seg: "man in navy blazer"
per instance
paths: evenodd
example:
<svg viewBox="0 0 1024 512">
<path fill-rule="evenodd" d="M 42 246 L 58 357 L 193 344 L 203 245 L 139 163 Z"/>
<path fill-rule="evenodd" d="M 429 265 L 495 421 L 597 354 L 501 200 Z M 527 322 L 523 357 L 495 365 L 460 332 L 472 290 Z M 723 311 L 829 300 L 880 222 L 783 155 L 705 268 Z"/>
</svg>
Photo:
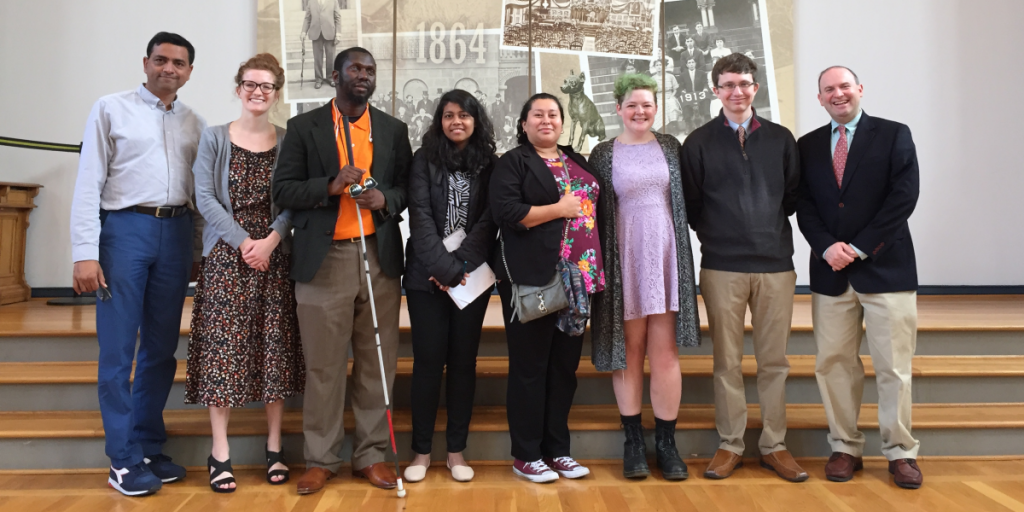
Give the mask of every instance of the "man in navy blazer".
<svg viewBox="0 0 1024 512">
<path fill-rule="evenodd" d="M 897 486 L 918 489 L 923 479 L 915 460 L 920 444 L 911 434 L 911 365 L 916 343 L 917 318 L 916 303 L 917 280 L 915 255 L 908 223 L 919 196 L 919 170 L 914 143 L 907 125 L 867 115 L 860 107 L 863 88 L 854 72 L 844 66 L 833 66 L 820 73 L 818 99 L 833 121 L 798 140 L 801 168 L 800 196 L 797 208 L 798 226 L 811 246 L 810 273 L 813 323 L 817 347 L 816 376 L 829 424 L 828 440 L 834 452 L 824 470 L 831 481 L 848 481 L 861 466 L 865 435 L 856 429 L 863 391 L 864 369 L 858 354 L 864 325 L 875 370 L 879 400 L 878 417 L 884 453 Z"/>
</svg>

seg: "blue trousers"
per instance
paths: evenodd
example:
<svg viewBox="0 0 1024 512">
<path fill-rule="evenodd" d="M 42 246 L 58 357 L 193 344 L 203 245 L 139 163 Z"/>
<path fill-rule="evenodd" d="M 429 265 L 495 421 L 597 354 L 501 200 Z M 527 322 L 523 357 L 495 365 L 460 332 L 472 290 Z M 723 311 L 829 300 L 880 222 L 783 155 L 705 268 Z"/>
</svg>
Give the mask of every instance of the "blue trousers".
<svg viewBox="0 0 1024 512">
<path fill-rule="evenodd" d="M 144 457 L 160 453 L 167 438 L 162 415 L 176 370 L 174 353 L 177 348 L 184 300 L 187 290 L 192 260 L 192 218 L 188 215 L 171 218 L 157 218 L 139 212 L 104 212 L 99 247 L 99 261 L 112 297 L 106 301 L 97 301 L 96 320 L 99 345 L 98 392 L 106 443 L 106 453 L 114 467 L 125 467 L 141 463 Z M 134 385 L 130 380 L 138 340 L 138 351 Z"/>
</svg>

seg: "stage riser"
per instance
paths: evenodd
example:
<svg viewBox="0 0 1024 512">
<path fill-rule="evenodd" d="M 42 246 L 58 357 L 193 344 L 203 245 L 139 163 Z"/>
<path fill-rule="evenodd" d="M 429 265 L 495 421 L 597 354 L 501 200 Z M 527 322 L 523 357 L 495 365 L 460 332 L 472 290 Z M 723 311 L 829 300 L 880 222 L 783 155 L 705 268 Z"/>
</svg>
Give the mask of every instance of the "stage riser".
<svg viewBox="0 0 1024 512">
<path fill-rule="evenodd" d="M 17 469 L 50 469 L 101 468 L 110 465 L 104 454 L 103 438 L 78 439 L 0 440 L 0 470 Z M 915 429 L 914 434 L 922 443 L 921 456 L 975 456 L 1024 455 L 1024 429 L 980 430 L 937 430 Z M 572 433 L 572 455 L 579 459 L 621 459 L 623 438 L 621 430 L 576 432 Z M 464 453 L 468 460 L 511 460 L 508 432 L 471 432 Z M 211 446 L 210 437 L 171 437 L 165 447 L 165 452 L 173 457 L 175 462 L 189 466 L 204 466 Z M 823 457 L 831 452 L 823 429 L 800 430 L 790 429 L 786 437 L 789 450 L 797 457 Z M 717 447 L 718 435 L 714 430 L 677 431 L 677 445 L 684 458 L 710 458 Z M 230 438 L 232 463 L 236 465 L 251 464 L 262 465 L 265 441 L 263 436 L 238 436 Z M 293 462 L 300 463 L 302 459 L 302 439 L 300 435 L 288 435 L 284 437 L 285 455 Z M 881 455 L 878 430 L 866 430 L 865 456 Z M 746 457 L 757 457 L 760 429 L 749 429 L 745 434 Z M 410 447 L 411 437 L 409 433 L 400 433 L 396 435 L 401 460 L 410 461 L 413 455 Z M 444 433 L 440 432 L 434 435 L 432 456 L 434 460 L 443 460 L 446 452 Z M 650 464 L 654 463 L 654 432 L 648 432 L 647 443 Z M 351 460 L 351 436 L 347 436 L 342 451 L 342 459 Z M 442 466 L 431 471 L 446 471 Z"/>
<path fill-rule="evenodd" d="M 1020 355 L 1024 346 L 1024 332 L 975 331 L 962 331 L 944 332 L 926 331 L 918 334 L 916 355 Z M 11 362 L 70 361 L 96 361 L 98 357 L 98 343 L 96 337 L 9 337 L 0 342 L 0 361 Z M 504 332 L 485 332 L 482 336 L 478 355 L 483 356 L 508 356 Z M 787 352 L 792 355 L 812 355 L 817 352 L 812 332 L 800 331 L 791 334 Z M 702 345 L 695 348 L 680 349 L 680 355 L 712 355 L 712 343 L 709 335 L 704 333 Z M 399 357 L 412 357 L 411 334 L 405 332 L 400 335 Z M 188 336 L 180 336 L 176 355 L 177 359 L 184 359 L 187 354 Z M 751 334 L 746 333 L 744 354 L 754 354 Z M 583 355 L 590 356 L 590 342 L 588 333 L 583 345 Z M 870 355 L 867 343 L 862 341 L 860 354 Z"/>
<path fill-rule="evenodd" d="M 991 377 L 918 377 L 913 380 L 912 396 L 915 403 L 959 403 L 1024 402 L 1024 377 L 1001 378 Z M 0 386 L 0 411 L 95 410 L 99 409 L 96 386 L 92 384 L 25 384 Z M 574 402 L 578 405 L 595 405 L 616 403 L 610 378 L 580 378 Z M 713 404 L 713 383 L 710 377 L 683 378 L 681 404 Z M 787 382 L 786 397 L 789 403 L 822 403 L 819 391 L 814 377 L 790 377 Z M 475 396 L 475 405 L 506 405 L 506 378 L 496 378 L 478 378 Z M 411 377 L 398 377 L 395 384 L 394 399 L 397 408 L 408 408 L 411 400 Z M 175 383 L 165 409 L 190 409 L 203 406 L 184 404 L 184 383 Z M 878 403 L 874 377 L 866 377 L 864 388 L 864 403 Z M 756 377 L 746 377 L 745 384 L 748 403 L 757 403 Z M 290 409 L 302 409 L 302 396 L 286 399 L 286 407 Z M 645 381 L 644 403 L 650 403 L 648 388 Z M 445 404 L 445 394 L 443 386 L 439 403 Z M 262 407 L 261 402 L 248 405 L 251 409 Z"/>
</svg>

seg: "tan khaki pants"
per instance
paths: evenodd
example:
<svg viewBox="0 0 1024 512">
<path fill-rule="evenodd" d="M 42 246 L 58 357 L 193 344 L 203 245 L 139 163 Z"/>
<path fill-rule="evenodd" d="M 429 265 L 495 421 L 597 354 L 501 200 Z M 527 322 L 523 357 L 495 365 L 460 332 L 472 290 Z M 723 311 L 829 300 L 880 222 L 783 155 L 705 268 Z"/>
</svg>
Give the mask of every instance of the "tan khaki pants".
<svg viewBox="0 0 1024 512">
<path fill-rule="evenodd" d="M 864 435 L 857 427 L 863 392 L 864 370 L 859 354 L 863 331 L 862 322 L 866 324 L 866 336 L 876 375 L 876 383 L 879 399 L 878 417 L 882 442 L 882 453 L 889 459 L 916 458 L 920 443 L 911 436 L 912 397 L 911 392 L 912 360 L 916 347 L 917 319 L 916 296 L 915 291 L 875 294 L 859 294 L 850 286 L 842 295 L 835 297 L 814 293 L 812 297 L 812 311 L 817 353 L 815 373 L 829 424 L 828 440 L 832 451 L 862 456 L 865 440 Z"/>
<path fill-rule="evenodd" d="M 713 374 L 715 397 L 716 425 L 721 439 L 719 448 L 742 455 L 745 449 L 743 438 L 747 422 L 747 405 L 742 370 L 744 343 L 745 313 L 749 304 L 753 331 L 753 344 L 757 366 L 757 383 L 763 426 L 758 446 L 762 456 L 785 448 L 786 420 L 785 397 L 785 382 L 789 372 L 789 364 L 786 353 L 791 327 L 796 275 L 794 271 L 774 273 L 741 273 L 701 269 L 700 274 L 700 290 L 706 307 L 713 344 Z"/>
<path fill-rule="evenodd" d="M 304 454 L 308 467 L 322 467 L 336 473 L 342 463 L 340 455 L 344 438 L 344 412 L 348 355 L 351 346 L 354 357 L 351 396 L 355 425 L 353 444 L 352 467 L 357 470 L 384 460 L 384 450 L 389 448 L 384 390 L 382 386 L 365 272 L 359 243 L 340 241 L 334 242 L 316 275 L 309 283 L 296 283 L 297 312 L 306 365 L 306 388 L 303 407 Z M 386 276 L 380 269 L 376 241 L 371 237 L 366 241 L 389 396 L 392 388 L 397 361 L 399 314 L 401 299 L 400 279 Z"/>
</svg>

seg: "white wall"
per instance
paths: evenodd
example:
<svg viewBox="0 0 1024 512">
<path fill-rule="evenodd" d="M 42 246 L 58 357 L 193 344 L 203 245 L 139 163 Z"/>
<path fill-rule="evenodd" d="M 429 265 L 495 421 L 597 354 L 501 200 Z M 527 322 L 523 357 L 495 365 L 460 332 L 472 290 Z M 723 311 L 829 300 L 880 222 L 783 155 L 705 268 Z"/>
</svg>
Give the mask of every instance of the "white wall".
<svg viewBox="0 0 1024 512">
<path fill-rule="evenodd" d="M 136 87 L 146 79 L 142 63 L 148 40 L 161 30 L 180 33 L 196 47 L 196 59 L 191 80 L 179 91 L 179 97 L 214 125 L 237 118 L 241 105 L 233 93 L 233 78 L 240 64 L 254 53 L 256 45 L 256 2 L 252 0 L 176 0 L 169 2 L 129 0 L 0 0 L 0 136 L 76 144 L 81 141 L 85 121 L 94 102 L 100 96 Z M 69 228 L 70 207 L 77 170 L 78 155 L 0 147 L 0 181 L 40 183 L 45 187 L 36 198 L 39 207 L 31 214 L 26 259 L 26 279 L 31 287 L 70 287 L 72 270 Z"/>
<path fill-rule="evenodd" d="M 910 127 L 917 147 L 921 174 L 920 202 L 910 220 L 921 284 L 1024 285 L 1024 268 L 1017 257 L 1024 249 L 1020 193 L 1024 190 L 1024 167 L 1021 163 L 1022 130 L 1014 127 L 1024 121 L 1024 107 L 1016 90 L 1024 80 L 1020 50 L 1024 45 L 1024 2 L 1017 0 L 796 0 L 794 6 L 796 103 L 798 136 L 825 124 L 829 118 L 815 98 L 818 72 L 832 64 L 844 64 L 857 72 L 865 88 L 862 106 L 870 114 L 903 122 Z M 808 245 L 800 238 L 796 256 L 801 283 L 806 283 Z"/>
<path fill-rule="evenodd" d="M 1024 250 L 1024 231 L 1017 197 L 1024 188 L 1024 170 L 1012 150 L 1021 145 L 1020 129 L 1012 126 L 1024 118 L 1024 105 L 1016 98 L 1016 85 L 1024 80 L 1018 49 L 1024 47 L 1024 33 L 1017 25 L 1024 17 L 1024 2 L 1017 0 L 861 0 L 855 1 L 795 0 L 794 23 L 798 137 L 829 120 L 815 98 L 817 72 L 837 62 L 855 69 L 865 84 L 864 108 L 872 114 L 904 122 L 912 128 L 921 164 L 921 199 L 911 222 L 922 284 L 1024 285 L 1024 268 L 1013 257 Z M 148 39 L 160 29 L 181 33 L 197 47 L 197 62 L 191 79 L 179 96 L 214 125 L 237 117 L 239 105 L 232 93 L 232 78 L 239 63 L 255 52 L 256 2 L 252 0 L 178 0 L 170 3 L 130 0 L 0 0 L 0 135 L 57 142 L 78 143 L 92 103 L 102 95 L 135 87 L 145 79 L 141 62 Z M 31 216 L 27 260 L 27 280 L 32 287 L 70 287 L 69 213 L 78 156 L 0 147 L 0 180 L 42 183 L 45 187 L 37 199 L 40 206 Z M 808 248 L 797 231 L 796 265 L 800 284 L 806 284 Z"/>
</svg>

